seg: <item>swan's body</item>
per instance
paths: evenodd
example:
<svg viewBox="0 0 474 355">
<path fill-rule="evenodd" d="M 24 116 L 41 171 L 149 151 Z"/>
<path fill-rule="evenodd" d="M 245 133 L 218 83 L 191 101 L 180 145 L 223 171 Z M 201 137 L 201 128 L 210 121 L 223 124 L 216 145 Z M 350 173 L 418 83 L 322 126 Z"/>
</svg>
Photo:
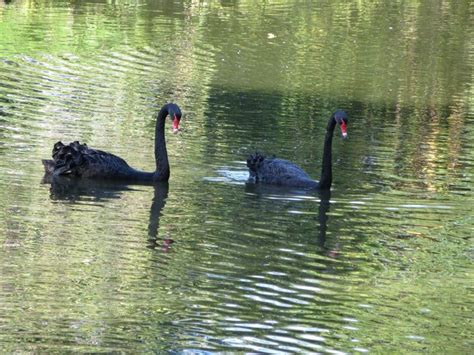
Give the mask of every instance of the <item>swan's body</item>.
<svg viewBox="0 0 474 355">
<path fill-rule="evenodd" d="M 131 181 L 147 182 L 168 181 L 170 175 L 170 171 L 166 147 L 164 129 L 166 116 L 170 116 L 173 120 L 173 131 L 177 132 L 179 128 L 179 124 L 181 117 L 181 112 L 178 106 L 170 103 L 163 106 L 158 114 L 155 132 L 155 152 L 156 168 L 155 172 L 144 172 L 130 167 L 125 160 L 113 154 L 99 150 L 88 148 L 86 144 L 80 144 L 78 141 L 65 145 L 61 142 L 57 142 L 53 148 L 53 160 L 43 160 L 46 175 L 57 176 L 71 176 L 79 178 L 98 179 L 109 179 Z"/>
<path fill-rule="evenodd" d="M 250 182 L 263 183 L 268 184 L 301 187 L 315 188 L 317 185 L 317 181 L 311 179 L 307 173 L 301 168 L 295 164 L 289 161 L 273 157 L 267 157 L 257 152 L 249 157 L 247 160 L 247 165 L 249 168 L 249 178 Z"/>
<path fill-rule="evenodd" d="M 126 180 L 130 179 L 139 180 L 152 180 L 154 173 L 150 173 L 137 170 L 129 166 L 125 160 L 113 154 L 104 151 L 88 148 L 86 144 L 81 144 L 76 141 L 66 145 L 61 142 L 57 142 L 53 148 L 53 160 L 43 160 L 43 164 L 45 168 L 45 172 L 54 176 L 66 175 L 83 178 L 111 179 Z"/>
<path fill-rule="evenodd" d="M 273 157 L 267 157 L 259 153 L 255 153 L 247 158 L 247 165 L 249 169 L 249 182 L 287 186 L 291 186 L 324 190 L 329 189 L 332 183 L 332 139 L 334 130 L 336 123 L 340 125 L 343 137 L 347 136 L 346 128 L 347 120 L 346 112 L 338 110 L 332 115 L 328 122 L 324 146 L 323 159 L 321 177 L 319 182 L 310 178 L 308 174 L 303 169 L 291 162 Z"/>
</svg>

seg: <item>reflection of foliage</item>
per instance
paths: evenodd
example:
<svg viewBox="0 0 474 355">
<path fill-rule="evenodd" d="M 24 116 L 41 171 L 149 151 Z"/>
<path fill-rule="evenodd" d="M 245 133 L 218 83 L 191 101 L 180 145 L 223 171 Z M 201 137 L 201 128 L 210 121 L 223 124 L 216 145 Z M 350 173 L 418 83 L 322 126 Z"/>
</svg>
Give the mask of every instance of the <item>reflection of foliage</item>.
<svg viewBox="0 0 474 355">
<path fill-rule="evenodd" d="M 472 161 L 472 153 L 465 153 L 471 142 L 462 127 L 473 100 L 471 67 L 473 44 L 468 2 L 364 1 L 336 1 L 326 2 L 225 0 L 220 2 L 176 1 L 87 1 L 17 0 L 6 6 L 0 1 L 0 201 L 0 235 L 5 234 L 2 275 L 19 277 L 6 287 L 18 287 L 18 292 L 3 304 L 22 306 L 4 310 L 18 316 L 13 329 L 38 329 L 24 319 L 58 319 L 57 309 L 41 314 L 47 306 L 35 307 L 43 300 L 53 299 L 66 302 L 67 318 L 84 321 L 68 323 L 82 341 L 93 343 L 111 328 L 118 337 L 112 319 L 163 319 L 161 312 L 174 320 L 178 315 L 168 312 L 204 304 L 199 296 L 209 297 L 209 309 L 236 287 L 242 276 L 263 274 L 268 266 L 283 267 L 279 251 L 295 248 L 311 258 L 318 234 L 330 253 L 307 263 L 309 275 L 318 279 L 323 272 L 344 277 L 352 273 L 354 286 L 362 279 L 375 282 L 382 275 L 364 260 L 350 259 L 350 251 L 356 247 L 355 256 L 377 261 L 371 253 L 381 253 L 390 273 L 401 264 L 398 258 L 409 255 L 404 249 L 392 258 L 386 245 L 374 246 L 370 243 L 389 235 L 389 246 L 419 242 L 419 250 L 432 250 L 431 232 L 442 242 L 468 232 L 471 224 L 462 218 L 469 200 L 454 207 L 452 214 L 441 214 L 433 208 L 437 201 L 423 209 L 386 210 L 387 205 L 404 206 L 409 192 L 416 191 L 409 204 L 436 197 L 458 183 L 459 191 L 470 189 L 469 175 L 461 179 L 463 165 Z M 53 201 L 48 198 L 49 187 L 39 187 L 42 158 L 47 158 L 54 141 L 79 139 L 122 156 L 147 171 L 153 162 L 154 116 L 159 105 L 170 98 L 180 103 L 185 113 L 183 136 L 169 137 L 169 150 L 173 166 L 169 202 L 167 188 L 162 190 L 77 186 L 53 186 Z M 243 193 L 241 187 L 202 183 L 202 178 L 223 164 L 243 160 L 250 149 L 261 149 L 296 161 L 318 178 L 325 121 L 335 107 L 347 108 L 351 114 L 349 143 L 335 142 L 336 204 L 327 223 L 322 212 L 329 204 L 317 206 L 312 200 L 278 202 Z M 144 255 L 141 250 L 147 234 L 150 241 L 170 235 L 178 240 L 179 252 L 171 258 Z M 369 287 L 357 293 L 350 287 L 354 297 L 367 292 L 377 300 L 393 294 L 393 309 L 400 307 L 398 290 L 407 286 L 402 282 L 392 282 L 376 297 Z M 214 282 L 201 270 L 218 266 L 241 265 L 234 276 Z M 281 284 L 286 287 L 301 274 L 301 256 L 294 257 Z M 148 330 L 136 329 L 140 337 L 156 340 L 162 324 L 152 324 Z M 341 309 L 329 310 L 325 302 L 307 315 L 323 315 L 322 323 Z M 356 209 L 344 208 L 342 191 L 359 202 Z M 449 244 L 455 249 L 444 258 L 460 264 L 457 244 Z M 50 334 L 63 334 L 62 324 L 50 321 Z M 250 310 L 249 319 L 255 315 L 254 300 L 238 300 Z M 175 305 L 168 302 L 169 290 L 182 292 Z M 409 231 L 410 240 L 397 239 L 398 229 Z M 288 209 L 314 213 L 287 217 Z M 435 224 L 450 226 L 445 231 L 433 230 Z M 53 296 L 48 288 L 52 285 L 62 285 Z M 423 269 L 430 269 L 433 258 L 429 255 Z M 163 271 L 156 271 L 157 260 L 163 260 Z M 430 282 L 417 287 L 432 292 Z M 286 311 L 276 317 L 284 324 Z M 122 328 L 124 338 L 129 337 L 129 329 Z M 402 303 L 405 310 L 416 308 Z"/>
<path fill-rule="evenodd" d="M 467 68 L 472 51 L 469 11 L 469 2 L 432 4 L 427 3 L 366 1 L 348 4 L 344 1 L 329 5 L 303 5 L 299 2 L 287 1 L 285 12 L 276 12 L 271 2 L 262 4 L 249 1 L 222 4 L 185 2 L 114 2 L 114 5 L 74 2 L 72 7 L 59 11 L 56 2 L 23 0 L 17 4 L 21 11 L 9 9 L 0 9 L 0 45 L 15 43 L 6 47 L 6 53 L 28 53 L 45 50 L 49 53 L 72 53 L 83 54 L 109 52 L 123 45 L 138 48 L 172 46 L 175 56 L 193 57 L 202 55 L 203 43 L 207 48 L 208 66 L 216 66 L 218 70 L 214 79 L 225 87 L 265 90 L 270 88 L 284 92 L 309 92 L 331 97 L 345 97 L 365 101 L 387 101 L 391 105 L 396 101 L 411 104 L 414 96 L 423 104 L 443 100 L 448 103 L 451 95 L 465 90 Z M 44 16 L 42 11 L 37 11 L 38 6 L 55 9 L 54 16 Z M 203 64 L 186 60 L 187 64 L 198 66 Z M 197 40 L 201 45 L 193 46 Z"/>
<path fill-rule="evenodd" d="M 389 3 L 374 1 L 303 4 L 295 1 L 284 2 L 284 12 L 272 2 L 234 1 L 202 3 L 191 1 L 178 2 L 116 1 L 111 4 L 75 1 L 69 4 L 43 0 L 19 0 L 0 8 L 0 46 L 4 60 L 0 65 L 10 86 L 0 88 L 0 100 L 6 101 L 0 115 L 8 117 L 15 109 L 17 116 L 9 120 L 12 126 L 22 125 L 22 116 L 39 111 L 56 118 L 44 123 L 56 139 L 69 135 L 103 147 L 113 144 L 120 148 L 111 150 L 120 155 L 129 142 L 152 138 L 156 106 L 165 100 L 174 99 L 193 111 L 193 139 L 203 147 L 187 153 L 192 160 L 212 161 L 216 154 L 226 154 L 232 146 L 264 149 L 300 161 L 316 177 L 325 120 L 335 107 L 347 108 L 366 129 L 363 145 L 353 150 L 358 153 L 366 146 L 377 148 L 373 134 L 388 125 L 399 133 L 394 160 L 403 167 L 395 167 L 395 174 L 407 175 L 415 173 L 433 183 L 433 161 L 439 156 L 440 144 L 445 139 L 438 125 L 449 116 L 450 123 L 448 158 L 454 168 L 460 150 L 458 133 L 463 122 L 463 112 L 473 99 L 468 66 L 472 61 L 472 34 L 467 2 L 432 5 L 398 1 Z M 153 161 L 151 144 L 149 149 L 130 151 L 132 161 L 143 162 L 137 167 L 146 168 Z M 425 140 L 425 126 L 416 121 L 421 117 L 432 124 L 429 131 L 430 157 L 426 150 L 409 142 Z M 283 144 L 291 134 L 294 144 Z M 248 152 L 244 149 L 236 155 L 243 156 Z M 45 144 L 40 151 L 50 151 Z"/>
</svg>

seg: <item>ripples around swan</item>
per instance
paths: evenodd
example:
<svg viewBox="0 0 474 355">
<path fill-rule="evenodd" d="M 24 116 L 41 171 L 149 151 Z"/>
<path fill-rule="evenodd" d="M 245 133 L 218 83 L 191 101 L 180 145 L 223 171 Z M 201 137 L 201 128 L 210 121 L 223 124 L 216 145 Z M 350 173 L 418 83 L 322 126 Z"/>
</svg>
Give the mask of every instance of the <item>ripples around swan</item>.
<svg viewBox="0 0 474 355">
<path fill-rule="evenodd" d="M 470 31 L 472 26 L 466 4 L 388 4 L 380 1 L 347 3 L 276 1 L 265 3 L 223 1 L 210 3 L 137 1 L 126 2 L 0 1 L 0 275 L 0 352 L 175 352 L 204 353 L 235 351 L 270 353 L 434 352 L 467 353 L 472 259 L 473 194 L 472 189 L 473 144 Z M 150 186 L 62 181 L 44 183 L 41 160 L 49 156 L 54 142 L 79 140 L 121 156 L 137 169 L 154 170 L 153 143 L 156 112 L 166 100 L 178 103 L 184 113 L 180 135 L 166 135 L 171 168 L 170 184 Z M 336 107 L 349 111 L 349 140 L 333 139 L 334 183 L 330 194 L 246 184 L 245 156 L 257 150 L 296 162 L 315 179 L 319 178 L 325 121 Z"/>
</svg>

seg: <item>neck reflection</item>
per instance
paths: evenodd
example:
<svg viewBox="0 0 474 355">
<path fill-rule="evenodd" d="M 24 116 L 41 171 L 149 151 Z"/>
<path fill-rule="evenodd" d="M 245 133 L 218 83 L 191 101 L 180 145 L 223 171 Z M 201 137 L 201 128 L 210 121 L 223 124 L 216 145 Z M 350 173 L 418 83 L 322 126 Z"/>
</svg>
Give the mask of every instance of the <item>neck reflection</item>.
<svg viewBox="0 0 474 355">
<path fill-rule="evenodd" d="M 53 177 L 49 176 L 45 176 L 41 182 L 45 184 L 50 184 L 50 199 L 56 201 L 61 201 L 75 204 L 87 201 L 99 205 L 111 200 L 121 198 L 124 192 L 134 192 L 134 186 L 121 182 L 101 180 L 76 179 L 68 177 L 59 176 Z M 169 186 L 168 182 L 153 183 L 153 196 L 150 211 L 148 226 L 147 247 L 153 249 L 159 248 L 165 252 L 169 251 L 170 246 L 174 241 L 168 237 L 159 240 L 159 226 L 163 208 L 165 207 L 169 191 Z"/>
</svg>

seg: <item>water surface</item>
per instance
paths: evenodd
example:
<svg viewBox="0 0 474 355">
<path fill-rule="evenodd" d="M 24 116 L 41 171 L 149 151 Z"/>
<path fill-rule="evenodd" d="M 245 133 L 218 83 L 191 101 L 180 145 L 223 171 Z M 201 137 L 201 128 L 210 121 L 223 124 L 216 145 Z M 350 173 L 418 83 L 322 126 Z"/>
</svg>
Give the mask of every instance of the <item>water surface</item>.
<svg viewBox="0 0 474 355">
<path fill-rule="evenodd" d="M 219 352 L 240 351 L 271 353 L 312 352 L 402 352 L 467 353 L 472 348 L 473 168 L 473 11 L 470 1 L 451 2 L 315 1 L 215 1 L 18 1 L 0 2 L 0 349 L 4 352 L 27 351 Z M 151 186 L 61 181 L 44 184 L 41 160 L 50 156 L 54 142 L 79 140 L 121 156 L 136 168 L 152 171 L 155 114 L 166 101 L 177 102 L 185 114 L 180 135 L 167 135 L 172 175 L 169 184 Z M 317 179 L 319 175 L 326 120 L 337 107 L 349 112 L 349 140 L 333 139 L 334 181 L 330 194 L 246 184 L 245 157 L 257 149 L 296 162 Z"/>
</svg>

